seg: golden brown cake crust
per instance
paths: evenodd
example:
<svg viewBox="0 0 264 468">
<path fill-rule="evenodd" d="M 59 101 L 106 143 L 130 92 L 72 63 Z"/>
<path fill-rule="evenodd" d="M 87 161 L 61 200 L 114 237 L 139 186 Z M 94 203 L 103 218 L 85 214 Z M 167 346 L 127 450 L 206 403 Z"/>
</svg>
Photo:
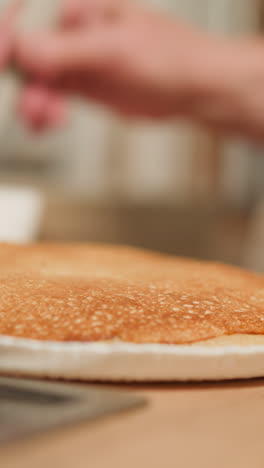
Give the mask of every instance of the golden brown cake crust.
<svg viewBox="0 0 264 468">
<path fill-rule="evenodd" d="M 141 343 L 164 343 L 185 344 L 198 342 L 227 335 L 264 335 L 264 277 L 229 266 L 195 261 L 176 258 L 131 248 L 99 245 L 67 245 L 45 244 L 22 246 L 0 244 L 0 334 L 12 336 L 55 341 L 103 341 L 117 339 L 128 342 Z"/>
</svg>

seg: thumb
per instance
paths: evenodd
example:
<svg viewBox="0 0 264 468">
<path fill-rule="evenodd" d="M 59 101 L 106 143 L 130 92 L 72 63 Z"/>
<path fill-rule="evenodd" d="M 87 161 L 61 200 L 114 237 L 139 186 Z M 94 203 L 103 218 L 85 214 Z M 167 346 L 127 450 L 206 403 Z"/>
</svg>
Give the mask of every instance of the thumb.
<svg viewBox="0 0 264 468">
<path fill-rule="evenodd" d="M 118 42 L 115 38 L 113 33 L 105 32 L 102 27 L 102 30 L 90 31 L 67 32 L 47 33 L 24 35 L 18 37 L 16 41 L 15 52 L 16 63 L 25 72 L 43 79 L 51 80 L 56 79 L 68 73 L 102 71 L 112 66 L 118 53 Z"/>
</svg>

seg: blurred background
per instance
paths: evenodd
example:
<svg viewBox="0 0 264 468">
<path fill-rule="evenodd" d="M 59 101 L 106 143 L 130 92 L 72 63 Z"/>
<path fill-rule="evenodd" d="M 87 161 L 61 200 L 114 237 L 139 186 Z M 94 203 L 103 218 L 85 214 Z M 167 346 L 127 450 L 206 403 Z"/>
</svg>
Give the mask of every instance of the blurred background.
<svg viewBox="0 0 264 468">
<path fill-rule="evenodd" d="M 177 123 L 149 124 L 125 121 L 100 108 L 75 101 L 72 106 L 71 117 L 66 128 L 58 133 L 39 136 L 34 136 L 24 129 L 19 122 L 11 119 L 0 136 L 0 241 L 26 242 L 30 240 L 89 241 L 129 244 L 184 256 L 223 261 L 264 272 L 264 160 L 263 149 L 248 142 L 220 138 L 193 126 L 184 126 Z M 220 32 L 225 35 L 241 35 L 263 30 L 263 0 L 147 0 L 148 5 L 165 9 L 206 29 Z M 45 0 L 34 0 L 40 2 L 40 7 L 45 9 Z"/>
</svg>

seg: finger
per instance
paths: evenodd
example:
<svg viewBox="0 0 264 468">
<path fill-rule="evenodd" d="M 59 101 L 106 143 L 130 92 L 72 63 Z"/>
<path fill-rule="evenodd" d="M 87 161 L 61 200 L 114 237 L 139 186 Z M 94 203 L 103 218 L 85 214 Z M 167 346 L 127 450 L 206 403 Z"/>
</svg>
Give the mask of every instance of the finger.
<svg viewBox="0 0 264 468">
<path fill-rule="evenodd" d="M 76 79 L 76 88 L 75 92 L 79 93 L 87 98 L 111 108 L 121 114 L 131 117 L 138 117 L 158 119 L 159 118 L 168 118 L 175 114 L 175 107 L 171 105 L 171 99 L 167 99 L 162 96 L 153 95 L 153 93 L 132 87 L 132 88 L 127 84 L 124 85 L 116 80 L 106 79 L 102 76 L 97 77 L 91 77 L 85 82 L 79 82 Z M 183 115 L 183 109 L 180 104 L 177 113 Z"/>
<path fill-rule="evenodd" d="M 121 93 L 120 89 L 116 83 L 112 83 L 108 80 L 95 74 L 94 76 L 90 75 L 89 78 L 77 76 L 68 77 L 64 82 L 64 87 L 65 91 L 74 95 L 78 95 L 95 103 L 106 106 L 120 113 L 127 115 L 130 107 L 127 97 L 127 93 Z M 133 101 L 132 105 L 134 108 L 135 104 Z"/>
<path fill-rule="evenodd" d="M 19 103 L 19 111 L 28 124 L 35 130 L 39 130 L 48 127 L 52 127 L 64 124 L 65 123 L 67 114 L 65 101 L 61 95 L 55 91 L 38 84 L 30 85 L 24 90 Z"/>
<path fill-rule="evenodd" d="M 0 28 L 3 29 L 9 29 L 13 27 L 18 14 L 25 0 L 16 0 L 12 2 L 12 3 L 7 9 L 6 7 L 4 11 L 5 12 L 0 15 Z"/>
<path fill-rule="evenodd" d="M 45 113 L 47 104 L 49 97 L 47 90 L 39 85 L 32 85 L 27 87 L 24 91 L 22 95 L 19 103 L 19 107 L 20 111 L 25 118 L 35 124 L 42 122 L 45 117 Z"/>
<path fill-rule="evenodd" d="M 13 2 L 11 6 L 4 11 L 0 18 L 0 68 L 4 67 L 10 58 L 12 52 L 15 26 L 17 17 L 23 2 L 22 0 L 18 0 Z"/>
<path fill-rule="evenodd" d="M 106 21 L 111 22 L 121 17 L 124 10 L 127 5 L 126 0 L 66 0 L 65 7 L 62 19 L 62 26 L 68 29 L 78 28 L 84 26 Z"/>
<path fill-rule="evenodd" d="M 85 17 L 86 21 L 88 15 L 93 13 L 93 8 L 91 12 L 87 6 L 88 1 L 84 0 L 66 0 L 63 13 L 61 22 L 63 27 L 68 28 L 76 28 L 82 25 Z"/>
<path fill-rule="evenodd" d="M 117 59 L 120 47 L 120 42 L 113 31 L 106 31 L 97 27 L 96 31 L 89 33 L 82 31 L 78 33 L 70 32 L 65 32 L 27 35 L 19 38 L 16 45 L 16 61 L 26 72 L 47 80 L 55 80 L 67 73 L 82 71 L 88 72 L 93 71 L 110 69 Z"/>
<path fill-rule="evenodd" d="M 51 90 L 49 98 L 46 105 L 46 124 L 51 127 L 55 127 L 62 126 L 66 123 L 68 115 L 68 109 L 66 96 L 64 96 L 56 90 Z"/>
</svg>

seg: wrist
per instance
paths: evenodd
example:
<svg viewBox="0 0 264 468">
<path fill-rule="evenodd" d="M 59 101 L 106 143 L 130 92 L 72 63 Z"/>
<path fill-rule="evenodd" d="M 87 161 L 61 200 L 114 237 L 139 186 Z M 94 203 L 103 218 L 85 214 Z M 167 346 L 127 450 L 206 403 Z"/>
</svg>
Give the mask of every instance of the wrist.
<svg viewBox="0 0 264 468">
<path fill-rule="evenodd" d="M 264 135 L 264 43 L 260 40 L 253 39 L 245 41 L 233 41 L 221 40 L 212 42 L 206 46 L 200 55 L 200 64 L 195 64 L 196 72 L 193 68 L 191 85 L 189 91 L 187 110 L 188 116 L 208 125 L 221 129 L 244 133 L 255 137 Z"/>
</svg>

